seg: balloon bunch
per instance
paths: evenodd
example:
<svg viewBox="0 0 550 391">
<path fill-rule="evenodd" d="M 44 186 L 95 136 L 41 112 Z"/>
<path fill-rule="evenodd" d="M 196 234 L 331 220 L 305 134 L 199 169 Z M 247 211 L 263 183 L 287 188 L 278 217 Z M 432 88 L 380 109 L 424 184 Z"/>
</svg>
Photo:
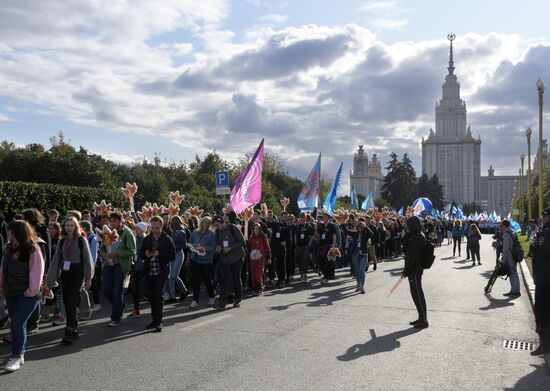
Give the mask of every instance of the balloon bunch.
<svg viewBox="0 0 550 391">
<path fill-rule="evenodd" d="M 109 214 L 111 212 L 112 208 L 111 203 L 107 204 L 105 200 L 102 200 L 98 205 L 95 201 L 93 206 L 95 214 L 98 216 L 105 216 Z"/>
<path fill-rule="evenodd" d="M 333 261 L 337 261 L 335 260 L 339 257 L 341 257 L 341 253 L 339 249 L 336 247 L 332 247 L 328 252 L 327 256 L 328 260 Z"/>
<path fill-rule="evenodd" d="M 203 215 L 204 211 L 203 209 L 199 209 L 199 208 L 197 205 L 186 210 L 186 214 L 187 213 L 191 216 L 195 216 L 200 218 Z"/>
<path fill-rule="evenodd" d="M 131 184 L 127 182 L 124 188 L 120 188 L 124 196 L 129 199 L 131 212 L 132 211 L 134 211 L 134 196 L 138 189 L 138 187 L 136 183 Z"/>
<path fill-rule="evenodd" d="M 170 201 L 175 205 L 180 205 L 183 201 L 185 197 L 184 195 L 180 195 L 180 192 L 178 191 L 174 192 L 170 192 L 169 197 Z"/>
</svg>

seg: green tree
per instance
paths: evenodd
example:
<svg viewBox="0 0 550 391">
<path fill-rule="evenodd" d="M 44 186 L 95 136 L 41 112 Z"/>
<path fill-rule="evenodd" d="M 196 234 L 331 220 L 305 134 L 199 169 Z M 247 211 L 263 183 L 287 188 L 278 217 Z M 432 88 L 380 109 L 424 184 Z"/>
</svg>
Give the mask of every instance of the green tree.
<svg viewBox="0 0 550 391">
<path fill-rule="evenodd" d="M 390 155 L 391 160 L 386 168 L 387 172 L 382 188 L 381 196 L 385 199 L 396 209 L 406 206 L 411 205 L 414 200 L 417 193 L 416 174 L 414 169 L 412 166 L 412 162 L 406 153 L 403 156 L 402 160 L 398 162 L 398 156 L 393 151 Z"/>
</svg>

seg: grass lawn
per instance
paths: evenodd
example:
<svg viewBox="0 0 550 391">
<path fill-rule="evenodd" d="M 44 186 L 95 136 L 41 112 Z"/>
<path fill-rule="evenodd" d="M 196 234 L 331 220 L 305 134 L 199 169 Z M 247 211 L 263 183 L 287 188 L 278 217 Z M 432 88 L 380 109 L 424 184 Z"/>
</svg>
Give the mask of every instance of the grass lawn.
<svg viewBox="0 0 550 391">
<path fill-rule="evenodd" d="M 529 251 L 529 242 L 527 236 L 528 235 L 518 235 L 518 238 L 523 249 L 526 256 Z M 533 271 L 532 270 L 532 261 L 530 257 L 525 257 L 525 261 L 530 271 L 530 272 L 532 276 Z"/>
</svg>

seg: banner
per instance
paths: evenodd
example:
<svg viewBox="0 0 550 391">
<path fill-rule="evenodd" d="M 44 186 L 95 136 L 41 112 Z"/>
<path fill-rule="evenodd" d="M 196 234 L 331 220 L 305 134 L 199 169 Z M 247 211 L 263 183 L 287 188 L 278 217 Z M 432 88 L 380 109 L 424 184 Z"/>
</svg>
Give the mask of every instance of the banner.
<svg viewBox="0 0 550 391">
<path fill-rule="evenodd" d="M 263 138 L 260 144 L 248 166 L 245 169 L 237 178 L 230 194 L 230 201 L 232 209 L 238 214 L 239 214 L 245 209 L 255 204 L 260 202 L 262 190 L 262 172 L 264 156 L 264 141 Z"/>
<path fill-rule="evenodd" d="M 337 193 L 339 189 L 343 165 L 342 161 L 330 190 L 323 204 L 323 210 L 331 214 L 334 210 L 336 205 L 337 197 Z"/>
<path fill-rule="evenodd" d="M 301 211 L 306 212 L 311 212 L 317 207 L 319 202 L 320 181 L 321 153 L 319 156 L 311 171 L 308 176 L 300 193 L 298 197 L 297 204 Z"/>
</svg>

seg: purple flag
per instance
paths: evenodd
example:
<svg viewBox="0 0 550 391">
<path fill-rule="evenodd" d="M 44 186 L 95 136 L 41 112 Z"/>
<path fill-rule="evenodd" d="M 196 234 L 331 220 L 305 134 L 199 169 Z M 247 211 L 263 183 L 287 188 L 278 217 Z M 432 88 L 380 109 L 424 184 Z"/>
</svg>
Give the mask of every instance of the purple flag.
<svg viewBox="0 0 550 391">
<path fill-rule="evenodd" d="M 233 210 L 238 214 L 252 205 L 260 202 L 262 190 L 262 171 L 264 156 L 264 141 L 263 138 L 250 163 L 249 164 L 236 180 L 230 194 L 230 202 Z"/>
</svg>

